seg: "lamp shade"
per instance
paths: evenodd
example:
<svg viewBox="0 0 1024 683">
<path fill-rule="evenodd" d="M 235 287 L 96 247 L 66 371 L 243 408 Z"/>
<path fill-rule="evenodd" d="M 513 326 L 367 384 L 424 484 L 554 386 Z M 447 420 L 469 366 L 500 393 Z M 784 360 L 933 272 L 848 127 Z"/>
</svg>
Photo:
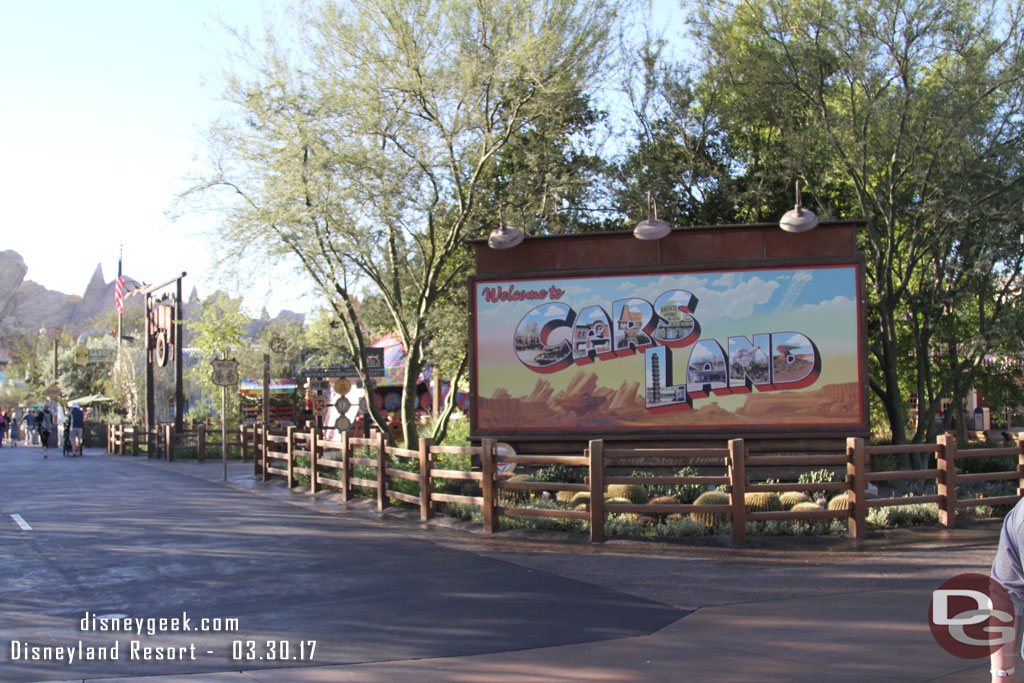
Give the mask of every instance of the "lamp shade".
<svg viewBox="0 0 1024 683">
<path fill-rule="evenodd" d="M 495 249 L 508 249 L 514 247 L 522 242 L 524 238 L 524 233 L 518 228 L 512 226 L 508 226 L 503 223 L 491 233 L 488 239 L 488 246 Z"/>
<path fill-rule="evenodd" d="M 634 235 L 637 239 L 646 240 L 657 240 L 662 238 L 669 234 L 672 230 L 671 226 L 666 222 L 657 218 L 657 207 L 652 192 L 648 191 L 648 199 L 649 213 L 648 218 L 640 222 L 634 229 Z"/>
</svg>

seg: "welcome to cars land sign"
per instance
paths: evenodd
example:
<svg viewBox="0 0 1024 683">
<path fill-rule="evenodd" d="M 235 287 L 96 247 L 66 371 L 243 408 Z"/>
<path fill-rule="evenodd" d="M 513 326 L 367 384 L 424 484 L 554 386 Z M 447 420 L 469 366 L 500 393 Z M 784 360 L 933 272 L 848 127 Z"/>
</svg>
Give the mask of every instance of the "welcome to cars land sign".
<svg viewBox="0 0 1024 683">
<path fill-rule="evenodd" d="M 859 265 L 842 264 L 804 267 L 512 279 L 477 279 L 472 282 L 473 305 L 475 426 L 478 433 L 539 432 L 599 433 L 632 432 L 776 432 L 802 428 L 856 428 L 865 425 Z"/>
</svg>

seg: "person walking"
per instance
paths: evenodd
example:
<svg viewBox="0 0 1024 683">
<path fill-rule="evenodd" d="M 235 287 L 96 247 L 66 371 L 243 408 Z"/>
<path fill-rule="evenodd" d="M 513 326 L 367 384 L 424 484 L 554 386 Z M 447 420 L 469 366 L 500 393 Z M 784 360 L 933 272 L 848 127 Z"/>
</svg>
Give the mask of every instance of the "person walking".
<svg viewBox="0 0 1024 683">
<path fill-rule="evenodd" d="M 47 459 L 50 433 L 53 423 L 48 409 L 40 409 L 36 415 L 36 419 L 37 429 L 43 450 L 43 457 Z"/>
<path fill-rule="evenodd" d="M 69 415 L 70 439 L 73 455 L 82 456 L 83 446 L 84 414 L 77 402 L 73 402 L 71 406 L 71 410 Z"/>
<path fill-rule="evenodd" d="M 20 435 L 19 430 L 19 424 L 17 416 L 17 413 L 13 413 L 11 418 L 9 438 L 10 440 L 10 444 L 12 448 L 17 446 L 17 442 Z"/>
<path fill-rule="evenodd" d="M 9 419 L 7 413 L 0 413 L 0 447 L 4 446 L 3 445 L 3 441 L 6 435 L 9 425 Z"/>
<path fill-rule="evenodd" d="M 28 409 L 23 416 L 23 426 L 25 433 L 25 440 L 26 446 L 33 445 L 34 441 L 37 436 L 35 418 L 35 411 Z"/>
</svg>

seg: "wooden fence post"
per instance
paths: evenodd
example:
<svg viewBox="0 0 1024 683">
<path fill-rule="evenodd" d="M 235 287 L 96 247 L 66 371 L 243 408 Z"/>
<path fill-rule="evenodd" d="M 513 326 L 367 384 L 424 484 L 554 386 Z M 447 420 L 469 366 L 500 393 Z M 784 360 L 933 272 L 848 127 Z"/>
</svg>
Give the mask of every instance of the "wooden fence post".
<svg viewBox="0 0 1024 683">
<path fill-rule="evenodd" d="M 124 424 L 122 423 L 117 425 L 117 429 L 115 437 L 116 440 L 115 445 L 115 451 L 120 455 L 125 455 L 124 438 Z"/>
<path fill-rule="evenodd" d="M 849 533 L 855 538 L 860 539 L 865 537 L 867 508 L 866 501 L 866 466 L 867 462 L 864 438 L 859 437 L 847 437 L 847 475 L 848 497 L 848 511 L 850 515 L 848 522 Z"/>
<path fill-rule="evenodd" d="M 341 433 L 341 447 L 340 451 L 342 464 L 341 472 L 342 478 L 341 498 L 343 502 L 349 501 L 351 496 L 351 484 L 350 479 L 351 473 L 350 452 L 351 446 L 349 442 L 349 435 L 347 431 Z"/>
<path fill-rule="evenodd" d="M 253 423 L 253 441 L 252 445 L 253 449 L 254 475 L 261 473 L 262 459 L 260 456 L 260 448 L 261 444 L 260 433 L 260 423 Z"/>
<path fill-rule="evenodd" d="M 496 511 L 496 491 L 495 487 L 496 469 L 495 455 L 496 439 L 483 439 L 481 443 L 481 470 L 482 474 L 481 487 L 483 501 L 481 512 L 483 517 L 484 531 L 488 533 L 496 533 L 500 528 L 499 516 Z"/>
<path fill-rule="evenodd" d="M 261 455 L 260 459 L 262 475 L 262 481 L 267 482 L 267 472 L 268 430 L 267 423 L 263 422 L 260 426 L 261 438 Z"/>
<path fill-rule="evenodd" d="M 172 462 L 174 458 L 174 450 L 176 439 L 176 435 L 173 424 L 164 425 L 166 460 L 168 462 Z"/>
<path fill-rule="evenodd" d="M 376 446 L 377 450 L 377 508 L 379 513 L 390 505 L 388 496 L 386 492 L 389 479 L 386 472 L 389 459 L 386 450 L 386 443 L 383 432 L 377 433 L 377 442 Z"/>
<path fill-rule="evenodd" d="M 1017 496 L 1020 497 L 1024 494 L 1024 434 L 1017 434 L 1018 439 L 1017 443 L 1019 452 L 1018 459 L 1018 483 Z"/>
<path fill-rule="evenodd" d="M 950 438 L 949 435 L 943 434 L 938 437 L 937 442 L 940 447 L 937 456 L 937 467 L 940 471 L 937 481 L 937 493 L 944 498 L 939 504 L 939 523 L 950 528 L 955 527 L 956 519 L 956 505 L 957 499 L 955 485 L 956 480 L 955 465 L 957 446 L 955 438 Z"/>
<path fill-rule="evenodd" d="M 309 438 L 310 462 L 310 494 L 316 494 L 317 490 L 318 464 L 317 466 L 318 457 L 317 453 L 318 445 L 318 432 L 315 421 L 310 423 Z"/>
<path fill-rule="evenodd" d="M 286 446 L 287 468 L 287 488 L 290 489 L 295 486 L 294 479 L 294 426 L 288 426 L 286 429 Z"/>
<path fill-rule="evenodd" d="M 745 543 L 746 533 L 746 521 L 745 490 L 746 486 L 745 463 L 746 452 L 743 439 L 733 439 L 728 442 L 729 452 L 728 472 L 730 481 L 731 531 L 733 544 L 740 547 Z"/>
<path fill-rule="evenodd" d="M 433 484 L 431 476 L 432 462 L 430 448 L 433 443 L 431 438 L 419 438 L 419 445 L 420 501 L 420 517 L 421 521 L 427 521 L 432 515 L 432 504 L 431 500 L 433 492 Z"/>
<path fill-rule="evenodd" d="M 205 422 L 196 427 L 197 433 L 197 458 L 200 463 L 205 463 L 206 441 L 206 433 Z"/>
<path fill-rule="evenodd" d="M 590 514 L 590 542 L 595 543 L 603 543 L 605 539 L 604 478 L 603 440 L 590 440 L 589 446 Z"/>
</svg>

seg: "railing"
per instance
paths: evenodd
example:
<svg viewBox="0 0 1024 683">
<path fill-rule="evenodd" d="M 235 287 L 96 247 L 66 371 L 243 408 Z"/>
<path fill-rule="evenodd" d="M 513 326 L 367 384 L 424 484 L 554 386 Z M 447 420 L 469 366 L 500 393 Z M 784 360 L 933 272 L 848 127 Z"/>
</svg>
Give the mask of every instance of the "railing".
<svg viewBox="0 0 1024 683">
<path fill-rule="evenodd" d="M 223 447 L 224 442 L 220 437 L 220 430 L 207 429 L 205 425 L 200 424 L 185 432 L 176 432 L 171 424 L 158 425 L 156 429 L 149 431 L 142 425 L 120 423 L 107 425 L 106 441 L 108 453 L 123 455 L 139 455 L 144 452 L 149 458 L 164 458 L 168 461 L 173 461 L 178 450 L 183 449 L 192 451 L 200 462 L 205 462 L 207 450 L 211 447 Z M 253 427 L 243 425 L 238 432 L 227 432 L 227 448 L 239 448 L 242 460 L 247 460 L 250 447 L 257 453 L 256 443 L 246 441 L 248 435 L 254 431 Z"/>
<path fill-rule="evenodd" d="M 1024 492 L 1024 438 L 1013 447 L 958 450 L 954 440 L 944 436 L 934 445 L 868 446 L 862 438 L 848 438 L 845 453 L 768 455 L 748 453 L 743 439 L 730 440 L 725 448 L 611 448 L 602 440 L 593 440 L 581 455 L 502 455 L 504 462 L 537 467 L 559 464 L 588 471 L 583 482 L 509 481 L 498 476 L 494 440 L 485 438 L 479 447 L 434 446 L 429 439 L 420 439 L 417 450 L 387 446 L 383 435 L 375 431 L 366 439 L 343 434 L 339 441 L 324 440 L 315 429 L 266 430 L 260 425 L 242 427 L 237 438 L 244 456 L 252 448 L 255 471 L 265 481 L 274 476 L 284 477 L 289 488 L 295 487 L 298 475 L 307 478 L 311 495 L 323 489 L 339 490 L 343 501 L 353 498 L 353 486 L 373 490 L 380 512 L 396 501 L 419 507 L 421 520 L 430 518 L 440 503 L 465 504 L 479 509 L 486 532 L 499 531 L 502 516 L 528 516 L 586 520 L 589 524 L 591 542 L 603 542 L 608 514 L 635 513 L 641 515 L 712 513 L 727 521 L 734 545 L 745 543 L 748 522 L 828 520 L 846 520 L 852 537 L 864 538 L 870 509 L 935 502 L 942 526 L 955 527 L 958 509 L 1015 504 Z M 607 487 L 615 485 L 724 487 L 729 503 L 713 505 L 606 502 Z M 846 496 L 846 503 L 835 509 L 754 511 L 748 503 L 747 494 L 763 492 L 780 493 L 797 491 Z M 624 460 L 634 467 L 716 463 L 721 474 L 685 476 L 626 476 L 605 474 Z M 845 470 L 845 480 L 830 482 L 751 482 L 750 471 L 772 467 L 811 472 L 822 469 Z M 584 509 L 545 509 L 519 504 L 519 496 L 537 492 L 589 493 L 589 502 Z M 869 499 L 870 484 L 911 479 L 935 481 L 935 494 Z M 935 457 L 936 466 L 932 469 L 872 471 L 872 457 L 925 452 Z M 166 447 L 168 437 L 129 428 L 115 426 L 107 437 L 111 452 L 137 452 L 141 437 L 156 439 L 156 451 Z M 1016 480 L 1016 494 L 984 498 L 958 499 L 957 484 Z M 1013 470 L 972 474 L 956 473 L 956 462 L 969 458 L 1017 456 Z M 471 471 L 445 469 L 436 465 L 438 455 L 471 455 L 475 463 Z M 438 481 L 476 482 L 470 494 L 439 491 Z M 394 480 L 413 481 L 417 494 L 396 489 Z M 399 464 L 411 463 L 406 470 Z"/>
</svg>

